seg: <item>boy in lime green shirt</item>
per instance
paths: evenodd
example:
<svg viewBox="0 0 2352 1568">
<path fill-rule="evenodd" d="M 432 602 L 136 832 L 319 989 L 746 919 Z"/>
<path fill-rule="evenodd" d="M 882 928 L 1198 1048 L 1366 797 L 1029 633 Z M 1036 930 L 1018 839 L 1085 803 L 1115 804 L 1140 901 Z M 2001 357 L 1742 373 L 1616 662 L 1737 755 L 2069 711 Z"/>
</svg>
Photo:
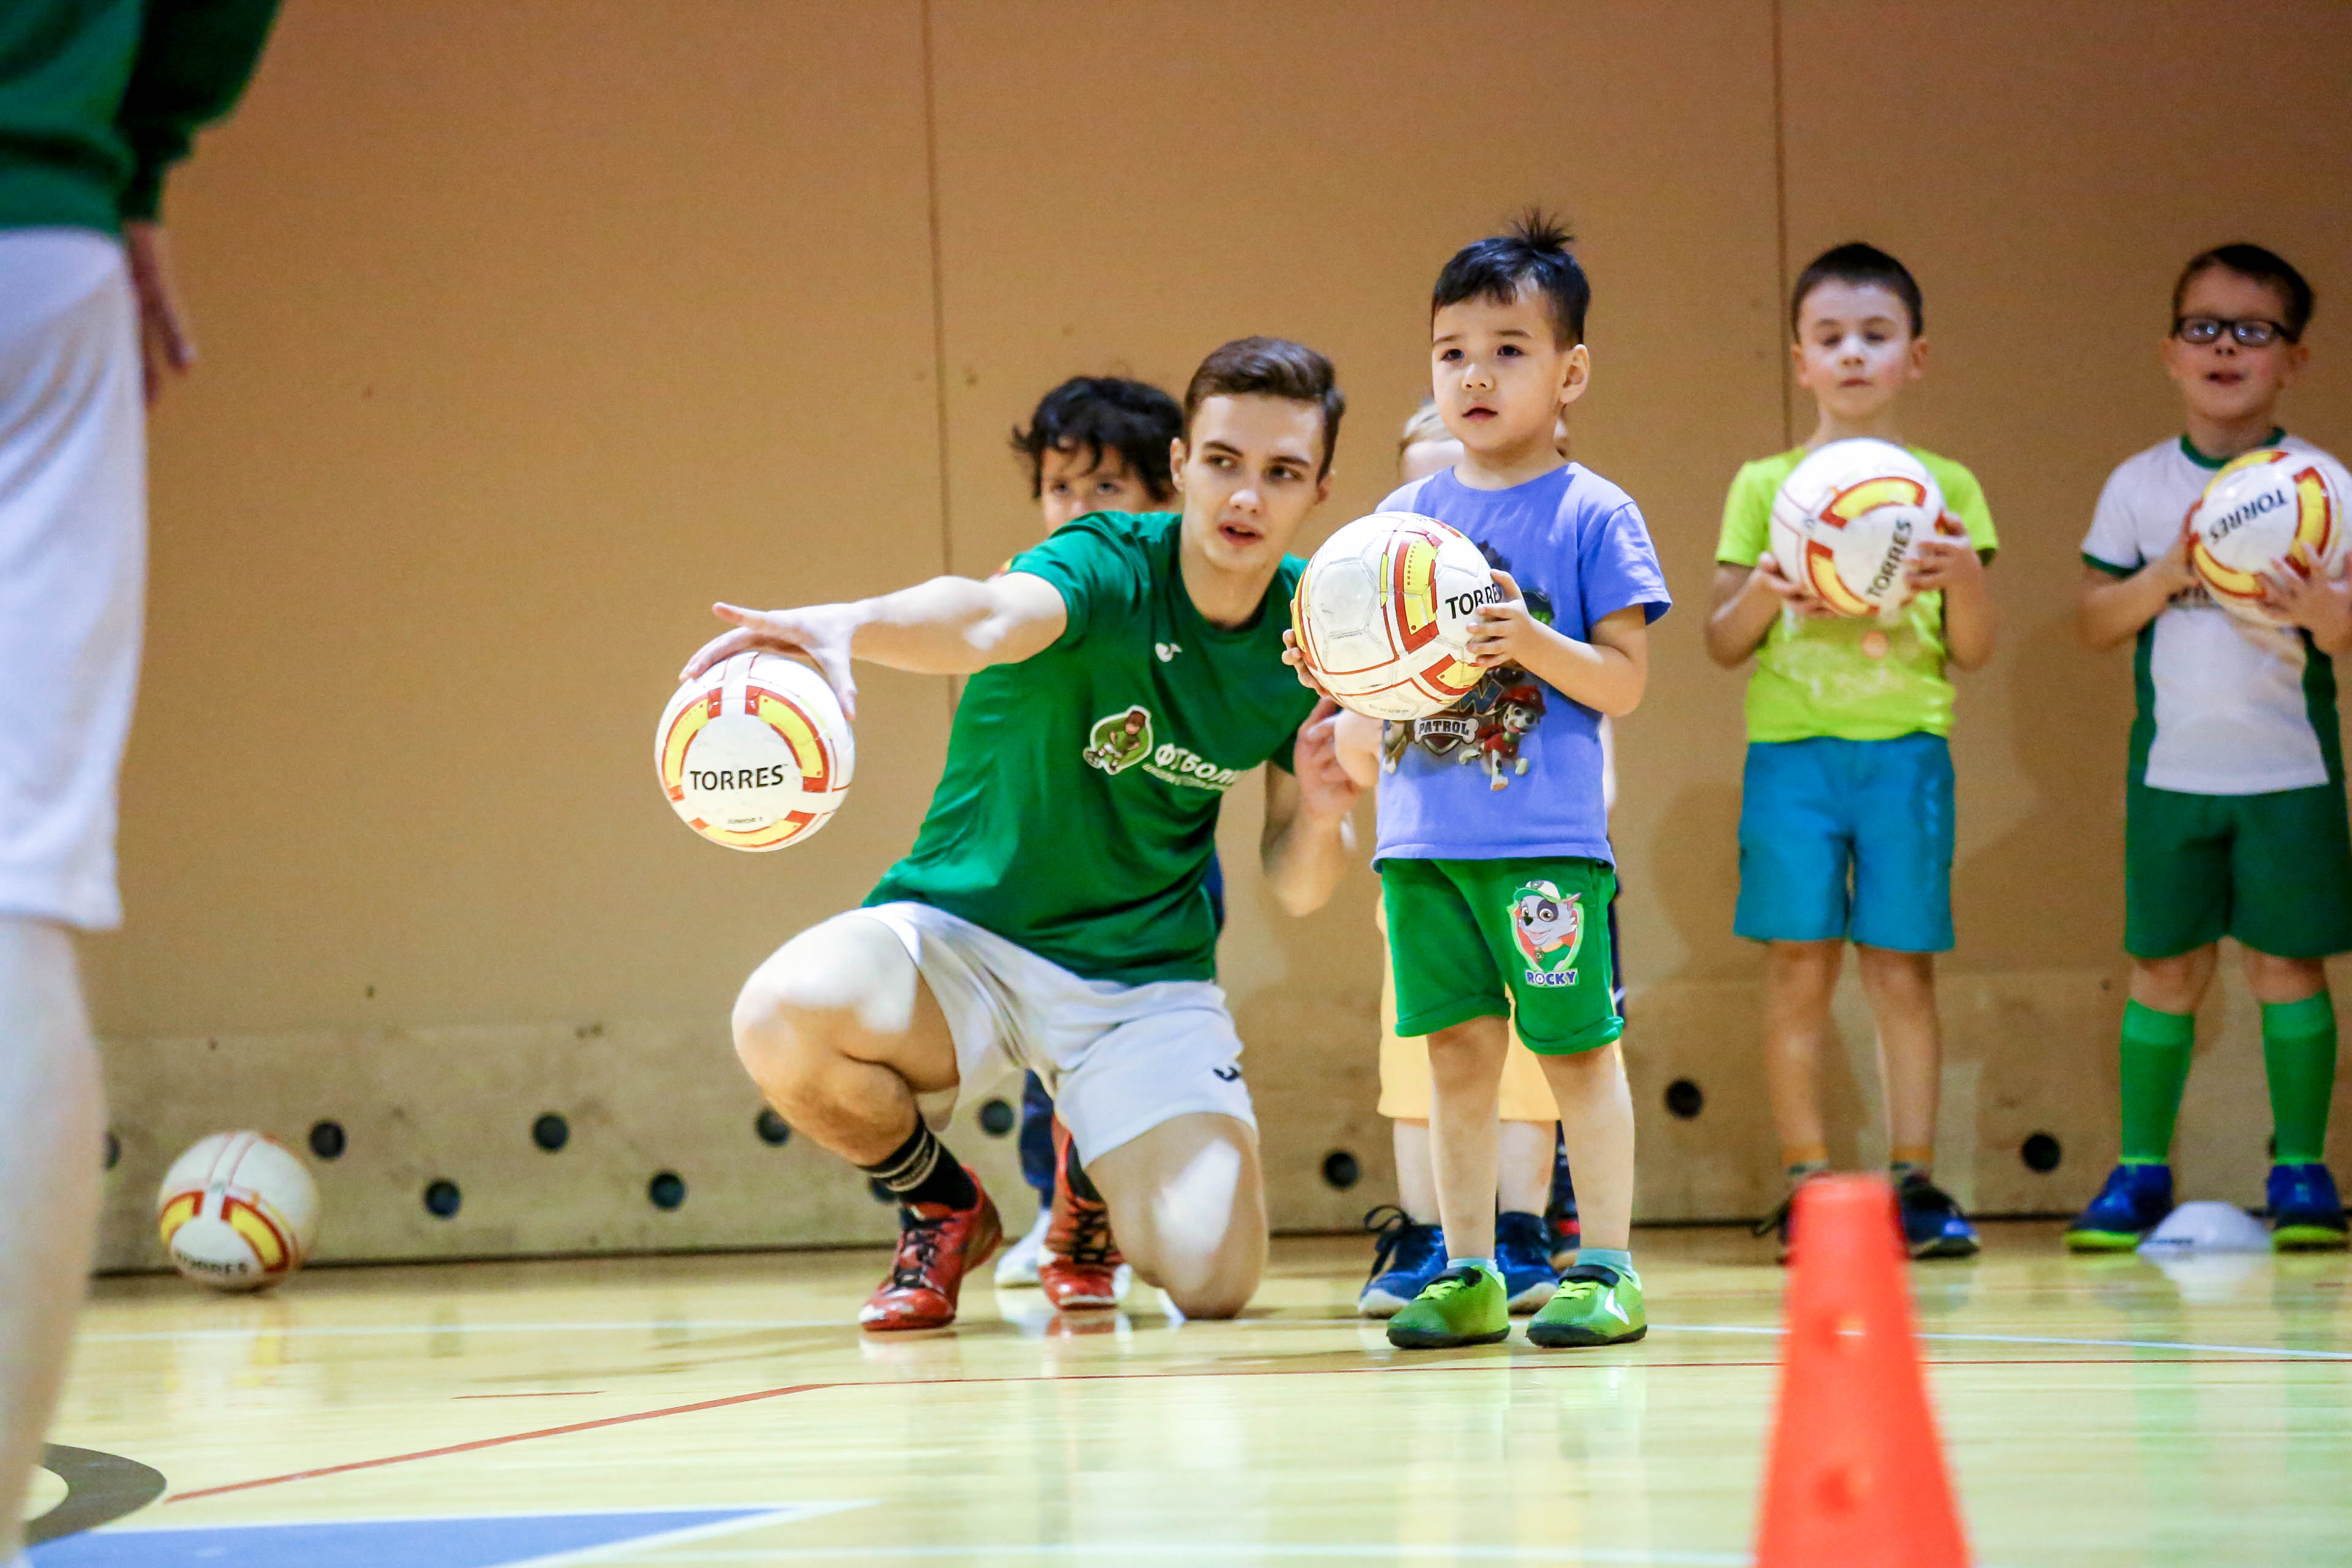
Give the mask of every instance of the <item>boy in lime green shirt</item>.
<svg viewBox="0 0 2352 1568">
<path fill-rule="evenodd" d="M 1770 510 L 1783 483 L 1806 455 L 1832 441 L 1861 437 L 1895 441 L 1899 393 L 1925 371 L 1924 308 L 1916 280 L 1894 258 L 1868 245 L 1847 244 L 1822 255 L 1801 275 L 1790 301 L 1797 380 L 1816 396 L 1818 424 L 1804 447 L 1744 465 L 1727 498 L 1707 649 L 1726 668 L 1755 658 L 1746 701 L 1748 739 L 1740 831 L 1741 887 L 1734 930 L 1768 945 L 1765 1006 L 1769 1083 L 1790 1187 L 1829 1168 L 1820 1103 L 1820 1058 L 1845 942 L 1853 941 L 1882 1044 L 1892 1168 L 1913 1257 L 1968 1256 L 1978 1249 L 1973 1228 L 1930 1177 L 1941 1064 L 1933 955 L 1953 946 L 1948 879 L 1953 851 L 1953 777 L 1948 741 L 1955 695 L 1945 667 L 1976 669 L 1991 656 L 1995 621 L 1982 571 L 1998 543 L 1979 485 L 1960 465 L 1916 448 L 1969 542 L 1928 542 L 1909 576 L 1915 595 L 1890 621 L 1836 616 L 1769 554 Z M 1789 1207 L 1775 1215 L 1785 1255 Z"/>
</svg>

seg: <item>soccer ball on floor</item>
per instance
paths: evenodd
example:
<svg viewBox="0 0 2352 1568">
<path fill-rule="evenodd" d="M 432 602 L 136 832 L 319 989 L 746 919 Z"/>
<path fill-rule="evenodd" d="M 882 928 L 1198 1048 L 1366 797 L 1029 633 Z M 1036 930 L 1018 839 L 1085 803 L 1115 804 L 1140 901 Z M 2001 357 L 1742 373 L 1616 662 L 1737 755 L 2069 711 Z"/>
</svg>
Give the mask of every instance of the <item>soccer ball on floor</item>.
<svg viewBox="0 0 2352 1568">
<path fill-rule="evenodd" d="M 2233 615 L 2256 623 L 2282 625 L 2284 619 L 2264 602 L 2262 575 L 2341 576 L 2352 542 L 2343 508 L 2352 496 L 2352 478 L 2335 460 L 2318 453 L 2266 447 L 2245 453 L 2222 467 L 2189 513 L 2191 563 L 2214 601 Z"/>
<path fill-rule="evenodd" d="M 1921 462 L 1901 446 L 1858 437 L 1829 443 L 1801 460 L 1784 482 L 1774 502 L 1769 523 L 1770 551 L 1784 577 L 1805 585 L 1832 609 L 1843 616 L 1891 617 L 1913 596 L 1906 575 L 1923 543 L 1937 536 L 1965 540 L 1965 528 L 1946 515 L 1940 488 Z"/>
<path fill-rule="evenodd" d="M 734 849 L 761 853 L 804 841 L 822 828 L 845 799 L 854 766 L 853 732 L 830 686 L 809 666 L 778 655 L 758 651 L 736 655 L 679 688 L 667 703 L 657 728 L 656 761 L 662 787 L 680 818 L 707 839 Z"/>
<path fill-rule="evenodd" d="M 1291 604 L 1295 640 L 1309 673 L 1343 706 L 1370 718 L 1401 721 L 1421 718 L 1450 707 L 1474 689 L 1484 673 L 1468 662 L 1469 621 L 1481 605 L 1501 601 L 1503 594 L 1481 552 L 1466 536 L 1439 521 L 1412 513 L 1381 511 L 1345 524 L 1312 554 Z"/>
<path fill-rule="evenodd" d="M 157 1221 L 160 1238 L 175 1269 L 192 1280 L 222 1290 L 252 1290 L 270 1285 L 299 1269 L 313 1247 L 319 1228 L 320 1206 L 316 1184 L 301 1160 L 279 1143 L 257 1131 L 212 1134 L 192 1146 L 171 1166 L 157 1194 Z"/>
</svg>

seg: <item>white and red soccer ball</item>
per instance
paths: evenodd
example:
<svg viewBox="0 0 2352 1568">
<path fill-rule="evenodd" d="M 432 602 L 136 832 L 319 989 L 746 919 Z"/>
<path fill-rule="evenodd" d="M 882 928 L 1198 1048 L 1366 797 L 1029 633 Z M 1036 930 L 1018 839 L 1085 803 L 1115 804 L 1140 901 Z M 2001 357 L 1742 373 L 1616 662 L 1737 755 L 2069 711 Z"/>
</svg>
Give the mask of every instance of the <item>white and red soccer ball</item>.
<svg viewBox="0 0 2352 1568">
<path fill-rule="evenodd" d="M 1455 704 L 1475 689 L 1484 673 L 1468 661 L 1469 621 L 1483 605 L 1501 601 L 1503 591 L 1479 550 L 1465 534 L 1434 519 L 1405 512 L 1380 512 L 1351 521 L 1336 531 L 1309 559 L 1291 604 L 1294 637 L 1307 670 L 1339 704 L 1368 717 L 1402 721 L 1427 716 Z"/>
<path fill-rule="evenodd" d="M 1770 552 L 1783 576 L 1806 587 L 1839 616 L 1891 618 L 1914 596 L 1907 574 L 1930 539 L 1965 542 L 1966 528 L 1946 513 L 1944 499 L 1933 476 L 1913 454 L 1894 443 L 1858 437 L 1828 443 L 1801 460 L 1784 481 L 1774 501 L 1769 522 Z"/>
<path fill-rule="evenodd" d="M 677 688 L 657 726 L 656 760 L 662 788 L 680 818 L 703 837 L 728 847 L 752 852 L 772 851 L 812 837 L 843 804 L 850 784 L 856 757 L 852 731 L 833 690 L 811 667 L 777 654 L 756 652 L 735 655 Z"/>
<path fill-rule="evenodd" d="M 221 1290 L 256 1290 L 291 1275 L 305 1263 L 317 1241 L 320 1206 L 315 1183 L 301 1160 L 282 1145 L 257 1131 L 216 1133 L 199 1141 L 173 1163 L 157 1192 L 158 1236 L 175 1269 L 190 1279 Z"/>
<path fill-rule="evenodd" d="M 2340 578 L 2352 556 L 2352 528 L 2348 528 L 2344 508 L 2352 497 L 2352 477 L 2334 459 L 2315 451 L 2265 447 L 2241 455 L 2219 469 L 2188 516 L 2191 563 L 2213 600 L 2234 616 L 2254 623 L 2281 625 L 2284 617 L 2266 602 L 2262 576 Z"/>
</svg>

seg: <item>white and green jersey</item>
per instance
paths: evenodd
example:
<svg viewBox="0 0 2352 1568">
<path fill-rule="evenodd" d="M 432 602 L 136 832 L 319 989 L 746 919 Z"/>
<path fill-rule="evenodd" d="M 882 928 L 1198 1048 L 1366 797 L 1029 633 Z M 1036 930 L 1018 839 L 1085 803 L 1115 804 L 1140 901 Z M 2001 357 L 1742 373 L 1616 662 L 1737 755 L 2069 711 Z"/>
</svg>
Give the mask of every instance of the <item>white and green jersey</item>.
<svg viewBox="0 0 2352 1568">
<path fill-rule="evenodd" d="M 2176 595 L 2139 633 L 2136 662 L 2137 715 L 2132 733 L 2131 780 L 2158 789 L 2210 795 L 2246 795 L 2322 785 L 2342 779 L 2333 662 L 2299 629 L 2254 626 L 2226 612 L 2199 584 Z M 2086 564 L 2120 577 L 2130 575 L 2172 549 L 2189 511 L 2226 459 L 2206 458 L 2183 437 L 2146 450 L 2121 463 L 2106 482 L 2082 551 Z M 2270 444 L 2300 450 L 2317 450 L 2308 443 L 2275 431 Z"/>
</svg>

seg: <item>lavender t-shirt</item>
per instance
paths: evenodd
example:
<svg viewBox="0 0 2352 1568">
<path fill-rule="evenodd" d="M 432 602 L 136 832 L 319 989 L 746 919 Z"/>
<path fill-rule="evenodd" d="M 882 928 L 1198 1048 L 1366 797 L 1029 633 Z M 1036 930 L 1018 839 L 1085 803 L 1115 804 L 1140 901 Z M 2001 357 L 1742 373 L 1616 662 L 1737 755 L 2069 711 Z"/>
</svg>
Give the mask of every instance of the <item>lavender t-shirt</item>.
<svg viewBox="0 0 2352 1568">
<path fill-rule="evenodd" d="M 1580 857 L 1613 864 L 1602 794 L 1599 714 L 1514 665 L 1490 670 L 1472 695 L 1438 716 L 1383 725 L 1384 768 L 1378 794 L 1378 858 L 1496 858 L 1538 856 Z M 1570 465 L 1502 491 L 1467 488 L 1449 470 L 1402 487 L 1386 499 L 1381 510 L 1418 513 L 1447 522 L 1477 543 L 1491 565 L 1510 574 L 1534 614 L 1570 638 L 1588 640 L 1594 623 L 1637 604 L 1653 622 L 1672 605 L 1643 516 L 1624 490 L 1578 464 Z"/>
</svg>

